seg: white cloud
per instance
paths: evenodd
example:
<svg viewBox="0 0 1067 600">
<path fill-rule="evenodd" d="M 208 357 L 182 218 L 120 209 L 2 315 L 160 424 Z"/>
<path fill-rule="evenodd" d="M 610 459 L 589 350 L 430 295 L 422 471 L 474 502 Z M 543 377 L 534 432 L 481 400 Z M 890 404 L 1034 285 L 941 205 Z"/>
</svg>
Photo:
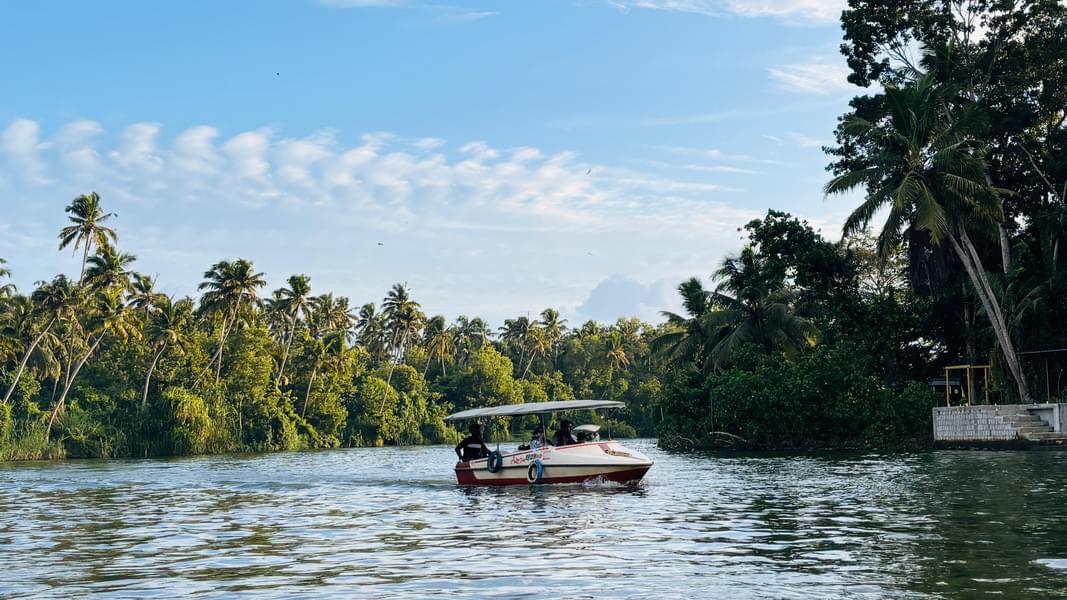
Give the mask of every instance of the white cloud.
<svg viewBox="0 0 1067 600">
<path fill-rule="evenodd" d="M 287 137 L 264 129 L 223 133 L 208 124 L 170 132 L 153 123 L 135 123 L 112 134 L 91 121 L 75 121 L 47 133 L 34 121 L 23 119 L 0 127 L 0 177 L 6 196 L 20 199 L 0 213 L 0 224 L 49 221 L 38 239 L 52 240 L 52 227 L 61 221 L 60 203 L 89 189 L 100 192 L 110 209 L 122 214 L 122 247 L 142 257 L 138 268 L 167 275 L 176 294 L 192 291 L 207 264 L 222 257 L 248 256 L 273 278 L 308 268 L 318 285 L 366 302 L 399 279 L 417 282 L 431 295 L 419 299 L 439 310 L 478 311 L 493 319 L 523 306 L 580 307 L 590 317 L 606 319 L 629 313 L 652 319 L 663 307 L 662 284 L 647 294 L 632 286 L 628 304 L 609 316 L 604 289 L 590 296 L 588 284 L 622 271 L 635 282 L 672 282 L 706 271 L 724 253 L 737 248 L 735 229 L 763 212 L 746 206 L 731 206 L 737 191 L 715 180 L 720 172 L 747 183 L 735 176 L 762 159 L 711 148 L 677 149 L 678 169 L 636 164 L 629 168 L 591 162 L 574 153 L 517 145 L 500 152 L 481 140 L 452 146 L 380 132 L 364 135 L 354 146 L 329 132 Z M 43 277 L 65 267 L 66 254 L 51 259 L 21 242 L 6 256 L 30 277 Z M 95 157 L 71 169 L 71 157 L 87 150 Z M 36 165 L 36 177 L 27 177 L 26 165 Z M 545 264 L 560 265 L 550 273 L 537 267 Z"/>
<path fill-rule="evenodd" d="M 837 22 L 842 12 L 847 6 L 847 0 L 608 0 L 609 4 L 625 10 L 637 8 L 689 13 L 718 17 L 733 15 L 748 18 L 775 18 L 789 23 L 800 24 L 829 24 Z"/>
<path fill-rule="evenodd" d="M 827 95 L 853 89 L 847 78 L 850 72 L 847 66 L 840 61 L 834 60 L 824 60 L 824 61 L 783 65 L 768 70 L 772 79 L 776 81 L 781 88 L 796 93 Z"/>
<path fill-rule="evenodd" d="M 27 119 L 15 119 L 0 135 L 0 149 L 7 155 L 8 159 L 14 168 L 11 174 L 11 179 L 21 176 L 32 182 L 39 183 L 44 183 L 48 181 L 44 175 L 44 166 L 38 156 L 39 151 L 46 149 L 48 145 L 40 141 L 40 125 L 34 121 Z"/>
<path fill-rule="evenodd" d="M 677 311 L 680 305 L 675 288 L 677 282 L 660 280 L 649 283 L 643 283 L 621 274 L 613 274 L 596 285 L 576 309 L 579 318 L 611 323 L 620 317 L 635 316 L 643 320 L 653 322 L 663 322 L 661 310 Z"/>
<path fill-rule="evenodd" d="M 825 139 L 809 136 L 798 132 L 788 131 L 777 135 L 765 134 L 763 137 L 771 141 L 778 146 L 794 146 L 802 148 L 819 148 L 829 145 L 830 141 Z"/>
</svg>

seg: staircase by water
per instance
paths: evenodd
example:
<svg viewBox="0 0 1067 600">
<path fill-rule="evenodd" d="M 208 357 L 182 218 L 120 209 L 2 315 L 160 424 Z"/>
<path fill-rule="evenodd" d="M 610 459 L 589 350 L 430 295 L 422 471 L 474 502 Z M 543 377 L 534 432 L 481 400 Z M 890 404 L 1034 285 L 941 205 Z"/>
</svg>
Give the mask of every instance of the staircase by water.
<svg viewBox="0 0 1067 600">
<path fill-rule="evenodd" d="M 1003 417 L 1017 433 L 1019 438 L 1039 443 L 1043 445 L 1067 445 L 1067 434 L 1054 431 L 1053 427 L 1039 417 L 1027 412 L 1023 412 Z"/>
</svg>

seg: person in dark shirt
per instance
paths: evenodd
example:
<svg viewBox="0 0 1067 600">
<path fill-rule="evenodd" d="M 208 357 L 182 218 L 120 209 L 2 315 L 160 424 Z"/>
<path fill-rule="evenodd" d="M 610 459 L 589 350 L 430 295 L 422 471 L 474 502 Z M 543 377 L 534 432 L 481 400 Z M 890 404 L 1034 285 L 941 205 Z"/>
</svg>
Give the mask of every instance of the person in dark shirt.
<svg viewBox="0 0 1067 600">
<path fill-rule="evenodd" d="M 562 420 L 558 430 L 553 437 L 551 441 L 552 445 L 559 447 L 577 443 L 571 432 L 571 423 L 567 420 Z"/>
<path fill-rule="evenodd" d="M 475 423 L 470 425 L 468 430 L 470 435 L 462 440 L 455 448 L 455 451 L 461 461 L 466 462 L 483 458 L 489 455 L 489 451 L 482 438 L 481 429 L 479 425 Z"/>
</svg>

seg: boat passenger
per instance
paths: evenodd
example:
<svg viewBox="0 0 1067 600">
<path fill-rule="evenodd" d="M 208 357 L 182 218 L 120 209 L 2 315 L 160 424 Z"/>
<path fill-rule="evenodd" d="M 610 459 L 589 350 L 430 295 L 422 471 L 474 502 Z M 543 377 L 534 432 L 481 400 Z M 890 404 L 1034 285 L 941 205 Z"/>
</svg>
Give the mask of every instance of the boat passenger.
<svg viewBox="0 0 1067 600">
<path fill-rule="evenodd" d="M 551 442 L 553 445 L 558 447 L 575 444 L 577 443 L 571 432 L 571 423 L 567 420 L 562 420 L 558 430 L 555 434 Z"/>
<path fill-rule="evenodd" d="M 529 447 L 532 451 L 547 446 L 548 444 L 545 438 L 544 428 L 541 426 L 537 426 L 534 431 L 531 442 Z"/>
<path fill-rule="evenodd" d="M 487 457 L 490 452 L 488 448 L 483 441 L 480 426 L 476 423 L 472 423 L 468 430 L 470 435 L 462 440 L 454 449 L 461 461 L 468 462 Z"/>
</svg>

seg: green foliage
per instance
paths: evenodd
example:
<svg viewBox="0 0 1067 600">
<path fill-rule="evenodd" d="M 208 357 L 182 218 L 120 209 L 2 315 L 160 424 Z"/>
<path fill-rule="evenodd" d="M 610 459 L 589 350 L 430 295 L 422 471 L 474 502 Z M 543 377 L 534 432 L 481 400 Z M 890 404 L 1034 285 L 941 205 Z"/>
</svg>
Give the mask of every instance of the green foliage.
<svg viewBox="0 0 1067 600">
<path fill-rule="evenodd" d="M 740 437 L 748 448 L 883 447 L 904 444 L 921 444 L 929 435 L 930 409 L 934 404 L 933 393 L 920 384 L 901 387 L 886 385 L 879 377 L 872 375 L 868 359 L 848 344 L 834 348 L 821 347 L 793 362 L 763 355 L 751 346 L 743 349 L 734 368 L 705 378 L 693 377 L 677 381 L 678 391 L 666 402 L 668 418 L 661 424 L 660 434 L 664 440 L 674 440 L 677 445 L 712 445 L 719 441 L 716 431 Z"/>
</svg>

